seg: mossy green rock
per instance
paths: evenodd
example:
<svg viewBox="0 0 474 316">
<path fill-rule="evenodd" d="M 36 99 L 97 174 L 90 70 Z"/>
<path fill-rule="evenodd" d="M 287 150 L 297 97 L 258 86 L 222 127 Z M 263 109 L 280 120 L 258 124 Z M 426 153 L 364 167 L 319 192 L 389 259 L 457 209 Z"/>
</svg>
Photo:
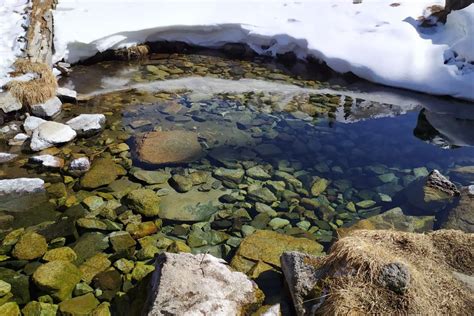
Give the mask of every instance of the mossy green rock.
<svg viewBox="0 0 474 316">
<path fill-rule="evenodd" d="M 77 256 L 73 249 L 69 247 L 62 247 L 53 249 L 47 251 L 43 257 L 43 260 L 48 261 L 53 261 L 60 260 L 74 262 L 77 258 Z"/>
<path fill-rule="evenodd" d="M 240 245 L 234 257 L 231 262 L 232 267 L 239 271 L 246 273 L 250 273 L 254 266 L 259 262 L 276 267 L 280 267 L 280 257 L 283 252 L 288 251 L 296 251 L 317 256 L 324 254 L 322 245 L 314 241 L 304 238 L 297 238 L 272 231 L 264 230 L 258 230 L 244 239 Z"/>
<path fill-rule="evenodd" d="M 91 292 L 82 296 L 80 296 L 64 301 L 59 304 L 59 310 L 61 315 L 74 316 L 86 316 L 91 315 L 96 308 L 99 304 L 99 302 Z"/>
<path fill-rule="evenodd" d="M 110 303 L 106 302 L 102 302 L 92 313 L 91 316 L 109 316 L 111 315 L 110 308 Z"/>
<path fill-rule="evenodd" d="M 92 233 L 87 233 L 81 236 L 72 248 L 77 255 L 77 260 L 74 262 L 77 264 L 81 264 L 87 259 L 100 252 L 108 248 L 109 246 L 109 241 L 107 236 L 101 233 L 96 232 Z"/>
<path fill-rule="evenodd" d="M 53 316 L 57 315 L 58 305 L 35 301 L 32 301 L 27 304 L 22 310 L 23 315 L 26 316 Z"/>
<path fill-rule="evenodd" d="M 131 209 L 145 216 L 149 217 L 158 216 L 160 209 L 159 205 L 160 203 L 160 199 L 153 190 L 145 189 L 139 189 L 131 191 L 126 197 L 128 205 Z"/>
<path fill-rule="evenodd" d="M 87 283 L 90 283 L 94 277 L 96 275 L 101 272 L 106 270 L 107 268 L 111 266 L 111 262 L 108 260 L 107 255 L 102 253 L 98 253 L 85 261 L 79 268 L 81 272 L 82 276 L 82 280 Z"/>
<path fill-rule="evenodd" d="M 11 284 L 0 279 L 0 297 L 4 297 L 6 294 L 10 293 L 11 289 Z"/>
<path fill-rule="evenodd" d="M 75 286 L 81 280 L 81 272 L 75 265 L 67 261 L 57 260 L 59 261 L 52 261 L 42 265 L 33 273 L 33 280 L 38 287 L 49 294 L 54 298 L 61 301 L 65 300 L 71 297 L 71 294 Z"/>
<path fill-rule="evenodd" d="M 0 306 L 0 315 L 5 316 L 20 316 L 20 310 L 18 304 L 15 302 L 9 302 Z"/>
<path fill-rule="evenodd" d="M 48 246 L 46 240 L 43 236 L 38 234 L 34 232 L 28 232 L 21 236 L 17 243 L 16 243 L 14 248 L 12 254 L 15 258 L 22 260 L 32 260 L 41 257 L 47 250 Z"/>
<path fill-rule="evenodd" d="M 316 197 L 326 190 L 329 184 L 329 182 L 327 179 L 321 178 L 318 177 L 314 182 L 311 187 L 311 194 Z"/>
<path fill-rule="evenodd" d="M 29 284 L 29 278 L 25 275 L 10 269 L 0 267 L 0 279 L 7 283 L 11 284 L 11 292 L 13 296 L 11 300 L 18 303 L 18 304 L 22 304 L 26 303 L 30 301 Z M 7 295 L 4 296 L 7 297 Z"/>
<path fill-rule="evenodd" d="M 82 178 L 80 182 L 81 186 L 88 189 L 93 189 L 110 184 L 120 176 L 126 174 L 126 170 L 121 166 L 116 163 L 110 158 L 99 158 L 93 162 L 91 168 Z"/>
</svg>

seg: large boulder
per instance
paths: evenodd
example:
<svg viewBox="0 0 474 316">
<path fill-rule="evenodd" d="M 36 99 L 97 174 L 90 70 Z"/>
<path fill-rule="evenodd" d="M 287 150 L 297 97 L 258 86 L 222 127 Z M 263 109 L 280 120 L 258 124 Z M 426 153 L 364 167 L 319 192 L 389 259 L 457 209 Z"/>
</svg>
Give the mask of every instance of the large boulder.
<svg viewBox="0 0 474 316">
<path fill-rule="evenodd" d="M 441 230 L 426 234 L 411 233 L 383 230 L 372 231 L 360 230 L 336 242 L 327 256 L 318 258 L 294 253 L 286 254 L 282 257 L 282 268 L 299 315 L 330 314 L 378 314 L 382 315 L 399 314 L 422 314 L 426 315 L 439 314 L 469 314 L 474 306 L 474 294 L 468 284 L 474 273 L 474 247 L 474 235 L 452 230 Z"/>
<path fill-rule="evenodd" d="M 59 123 L 51 121 L 47 121 L 37 127 L 33 132 L 30 146 L 33 151 L 38 151 L 61 144 L 68 142 L 74 139 L 77 135 L 75 131 L 70 127 L 64 124 Z"/>
<path fill-rule="evenodd" d="M 278 233 L 273 231 L 263 230 L 257 230 L 256 232 L 247 237 L 243 240 L 231 262 L 232 267 L 241 272 L 248 273 L 262 265 L 267 266 L 269 271 L 272 267 L 280 267 L 280 256 L 287 251 L 297 251 L 316 256 L 324 254 L 322 245 L 314 241 L 304 238 L 298 238 Z M 255 277 L 259 276 L 254 274 Z"/>
<path fill-rule="evenodd" d="M 76 131 L 79 136 L 90 136 L 95 134 L 101 131 L 105 126 L 106 119 L 104 114 L 82 114 L 66 122 L 66 124 Z"/>
<path fill-rule="evenodd" d="M 116 163 L 110 158 L 101 158 L 94 160 L 90 169 L 87 173 L 85 173 L 80 182 L 81 186 L 88 189 L 93 189 L 110 184 L 120 176 L 126 174 L 126 170 L 121 166 Z"/>
<path fill-rule="evenodd" d="M 223 260 L 207 254 L 194 255 L 187 253 L 174 254 L 170 253 L 163 253 L 158 256 L 155 263 L 156 267 L 152 277 L 148 308 L 147 312 L 149 316 L 160 315 L 243 315 L 256 311 L 263 301 L 263 294 L 254 282 L 250 280 L 242 273 L 232 271 Z"/>
<path fill-rule="evenodd" d="M 186 163 L 194 161 L 202 157 L 203 151 L 198 139 L 197 134 L 193 132 L 183 131 L 169 131 L 151 132 L 146 134 L 141 138 L 137 140 L 137 155 L 140 160 L 145 163 L 157 165 Z"/>
</svg>

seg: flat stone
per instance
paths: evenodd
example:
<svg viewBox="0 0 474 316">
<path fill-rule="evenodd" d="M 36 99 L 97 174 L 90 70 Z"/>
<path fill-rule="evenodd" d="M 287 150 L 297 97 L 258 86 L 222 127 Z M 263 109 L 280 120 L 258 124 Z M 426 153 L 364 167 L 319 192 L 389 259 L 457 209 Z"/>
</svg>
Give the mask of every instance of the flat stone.
<svg viewBox="0 0 474 316">
<path fill-rule="evenodd" d="M 100 303 L 95 297 L 92 293 L 89 293 L 84 295 L 73 298 L 59 303 L 59 310 L 61 315 L 81 316 L 82 315 L 93 315 L 92 313 L 99 304 Z"/>
<path fill-rule="evenodd" d="M 45 154 L 47 155 L 43 155 L 33 156 L 29 158 L 29 162 L 32 163 L 41 165 L 42 167 L 55 169 L 59 169 L 63 167 L 64 165 L 64 159 L 50 155 Z"/>
<path fill-rule="evenodd" d="M 9 92 L 5 92 L 7 93 L 0 93 L 0 108 L 4 113 L 8 113 L 20 110 L 22 109 L 22 103 L 14 96 Z"/>
<path fill-rule="evenodd" d="M 248 193 L 247 197 L 252 200 L 263 203 L 268 204 L 270 204 L 278 200 L 277 199 L 276 197 L 269 189 L 265 187 L 261 187 L 258 185 L 251 185 L 248 189 Z"/>
<path fill-rule="evenodd" d="M 280 229 L 290 224 L 290 221 L 285 219 L 279 218 L 274 218 L 267 224 L 274 230 Z"/>
<path fill-rule="evenodd" d="M 36 128 L 33 133 L 30 146 L 33 151 L 39 151 L 56 145 L 65 143 L 70 141 L 74 139 L 77 135 L 75 131 L 67 125 L 51 121 L 47 121 Z"/>
<path fill-rule="evenodd" d="M 320 195 L 321 193 L 325 191 L 329 184 L 329 182 L 327 179 L 321 178 L 318 177 L 313 183 L 311 187 L 311 191 L 312 195 L 316 197 Z"/>
<path fill-rule="evenodd" d="M 175 194 L 170 194 L 161 198 L 159 218 L 179 221 L 200 222 L 209 220 L 210 216 L 217 212 L 220 205 L 219 198 L 227 192 L 223 191 L 213 191 L 207 192 L 191 191 L 177 195 Z"/>
<path fill-rule="evenodd" d="M 170 174 L 164 171 L 151 171 L 140 169 L 132 171 L 132 175 L 137 179 L 151 185 L 154 184 L 161 184 L 165 183 L 169 180 L 170 176 Z"/>
<path fill-rule="evenodd" d="M 38 117 L 32 116 L 28 116 L 25 120 L 23 124 L 23 128 L 28 135 L 31 135 L 35 129 L 39 127 L 42 124 L 46 122 L 47 121 L 43 119 Z"/>
<path fill-rule="evenodd" d="M 93 189 L 110 184 L 120 176 L 126 174 L 126 170 L 121 166 L 116 163 L 110 158 L 101 158 L 94 160 L 90 169 L 87 173 L 85 173 L 80 182 L 81 186 L 88 189 Z"/>
<path fill-rule="evenodd" d="M 15 179 L 10 179 L 0 180 L 0 196 L 4 195 L 17 194 L 44 192 L 45 191 L 44 184 L 44 180 L 37 178 L 17 178 Z"/>
<path fill-rule="evenodd" d="M 31 112 L 34 115 L 39 117 L 48 118 L 54 117 L 60 113 L 62 109 L 62 103 L 59 98 L 55 97 L 52 98 L 43 103 L 35 104 L 30 106 Z"/>
<path fill-rule="evenodd" d="M 260 166 L 255 166 L 250 168 L 245 171 L 246 175 L 249 177 L 260 180 L 266 180 L 271 179 L 271 175 L 265 170 Z"/>
<path fill-rule="evenodd" d="M 126 200 L 129 207 L 133 210 L 145 216 L 150 217 L 157 216 L 160 212 L 160 199 L 153 190 L 145 189 L 139 189 L 131 191 L 126 197 Z"/>
<path fill-rule="evenodd" d="M 147 134 L 137 141 L 137 153 L 138 157 L 142 162 L 156 165 L 188 163 L 200 159 L 203 155 L 202 147 L 198 141 L 197 134 L 193 132 L 181 131 L 178 130 L 174 131 L 152 132 Z"/>
<path fill-rule="evenodd" d="M 297 238 L 271 231 L 265 230 L 258 230 L 244 239 L 240 245 L 235 255 L 232 260 L 231 265 L 240 272 L 249 273 L 256 263 L 260 261 L 275 267 L 280 267 L 280 256 L 286 251 L 296 251 L 305 253 L 316 256 L 319 256 L 323 254 L 323 246 L 316 242 L 305 238 Z"/>
<path fill-rule="evenodd" d="M 203 315 L 236 315 L 245 314 L 257 310 L 263 300 L 263 295 L 255 283 L 250 280 L 242 273 L 232 271 L 223 260 L 208 254 L 195 255 L 184 253 L 177 254 L 163 253 L 156 260 L 156 269 L 152 278 L 152 289 L 149 296 L 148 316 L 161 315 L 186 315 L 196 313 L 196 311 Z"/>
<path fill-rule="evenodd" d="M 52 261 L 42 265 L 34 272 L 32 279 L 39 288 L 58 300 L 62 301 L 70 298 L 75 286 L 81 279 L 81 272 L 75 265 L 67 261 L 58 260 L 56 261 Z"/>
<path fill-rule="evenodd" d="M 224 181 L 232 182 L 237 184 L 241 182 L 245 173 L 246 172 L 242 169 L 235 169 L 217 168 L 219 169 L 215 169 L 213 174 L 215 178 Z"/>
<path fill-rule="evenodd" d="M 80 136 L 90 136 L 95 134 L 99 132 L 104 129 L 106 120 L 105 115 L 101 114 L 82 114 L 66 122 L 66 124 L 72 128 Z"/>
</svg>

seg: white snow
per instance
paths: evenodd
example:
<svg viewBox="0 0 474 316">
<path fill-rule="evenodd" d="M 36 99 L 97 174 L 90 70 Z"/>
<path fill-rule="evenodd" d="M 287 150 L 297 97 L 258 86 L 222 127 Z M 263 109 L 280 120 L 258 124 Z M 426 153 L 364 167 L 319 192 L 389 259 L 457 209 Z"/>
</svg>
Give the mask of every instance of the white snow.
<svg viewBox="0 0 474 316">
<path fill-rule="evenodd" d="M 200 1 L 182 0 L 146 0 L 130 1 L 108 0 L 61 0 L 55 14 L 55 59 L 73 63 L 110 48 L 124 47 L 148 41 L 173 40 L 211 47 L 217 47 L 227 42 L 246 43 L 258 53 L 272 55 L 293 51 L 301 58 L 311 55 L 323 60 L 337 72 L 352 72 L 361 77 L 377 83 L 424 92 L 474 100 L 474 66 L 466 61 L 474 61 L 474 5 L 449 15 L 447 25 L 424 30 L 417 26 L 417 17 L 424 15 L 427 7 L 445 1 L 413 0 L 365 0 L 360 4 L 354 4 L 349 0 L 301 0 L 297 1 L 281 0 L 204 0 Z M 400 6 L 389 6 L 396 1 Z"/>
<path fill-rule="evenodd" d="M 0 89 L 8 80 L 8 72 L 12 70 L 11 66 L 15 60 L 21 53 L 21 49 L 24 48 L 25 43 L 19 39 L 24 35 L 25 31 L 22 26 L 22 24 L 26 24 L 25 10 L 29 0 L 0 0 Z"/>
</svg>

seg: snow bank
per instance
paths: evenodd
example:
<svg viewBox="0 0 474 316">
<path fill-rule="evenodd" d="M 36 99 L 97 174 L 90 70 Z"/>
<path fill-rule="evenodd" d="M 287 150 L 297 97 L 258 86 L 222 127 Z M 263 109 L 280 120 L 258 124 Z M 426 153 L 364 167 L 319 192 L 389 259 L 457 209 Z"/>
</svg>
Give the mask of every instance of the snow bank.
<svg viewBox="0 0 474 316">
<path fill-rule="evenodd" d="M 25 24 L 25 9 L 28 3 L 28 0 L 0 0 L 0 87 L 6 83 L 8 74 L 11 69 L 10 67 L 15 60 L 17 56 L 21 55 L 21 51 L 25 44 L 23 41 L 18 39 L 25 34 L 25 30 L 23 29 L 22 24 Z"/>
<path fill-rule="evenodd" d="M 416 19 L 423 14 L 427 7 L 445 1 L 413 0 L 365 0 L 360 4 L 354 4 L 349 0 L 301 0 L 297 1 L 279 0 L 204 0 L 200 1 L 182 0 L 142 0 L 130 1 L 108 0 L 61 0 L 55 13 L 55 33 L 56 61 L 63 59 L 70 62 L 75 62 L 110 48 L 118 48 L 148 41 L 173 40 L 211 47 L 217 47 L 227 42 L 246 43 L 260 54 L 275 54 L 293 51 L 301 58 L 312 55 L 325 61 L 330 67 L 339 72 L 352 72 L 361 77 L 377 83 L 429 93 L 474 100 L 474 68 L 469 62 L 473 61 L 474 21 L 474 5 L 450 15 L 446 25 L 426 30 L 418 28 Z M 391 6 L 395 1 L 400 5 Z"/>
</svg>

